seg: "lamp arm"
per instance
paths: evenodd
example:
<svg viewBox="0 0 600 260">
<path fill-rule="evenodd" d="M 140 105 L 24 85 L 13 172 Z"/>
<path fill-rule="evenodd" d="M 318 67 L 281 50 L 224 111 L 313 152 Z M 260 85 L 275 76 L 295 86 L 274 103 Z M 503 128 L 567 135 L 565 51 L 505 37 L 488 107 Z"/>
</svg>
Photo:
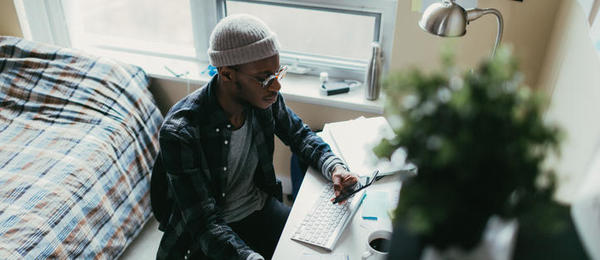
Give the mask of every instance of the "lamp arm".
<svg viewBox="0 0 600 260">
<path fill-rule="evenodd" d="M 486 14 L 493 14 L 496 16 L 498 25 L 497 34 L 495 43 L 493 51 L 491 57 L 495 56 L 496 49 L 498 48 L 500 42 L 501 42 L 503 31 L 503 18 L 500 12 L 496 9 L 491 8 L 483 9 L 473 8 L 475 9 L 470 9 L 466 11 L 467 13 L 467 23 L 468 23 L 481 17 Z"/>
</svg>

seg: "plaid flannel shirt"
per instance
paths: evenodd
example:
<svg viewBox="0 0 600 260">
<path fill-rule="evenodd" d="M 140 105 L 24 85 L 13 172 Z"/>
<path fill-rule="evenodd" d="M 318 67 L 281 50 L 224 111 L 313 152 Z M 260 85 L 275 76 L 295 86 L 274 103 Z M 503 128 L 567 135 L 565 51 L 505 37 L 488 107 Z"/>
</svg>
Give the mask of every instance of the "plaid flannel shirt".
<svg viewBox="0 0 600 260">
<path fill-rule="evenodd" d="M 227 196 L 224 192 L 228 173 L 227 164 L 229 148 L 228 143 L 231 137 L 231 124 L 216 100 L 217 74 L 206 86 L 178 102 L 168 113 L 160 131 L 159 140 L 163 163 L 167 173 L 169 196 L 173 203 L 171 214 L 157 254 L 158 259 L 183 257 L 190 254 L 201 253 L 215 259 L 245 259 L 254 251 L 222 220 L 220 207 Z M 259 160 L 254 179 L 256 186 L 273 196 L 278 188 L 273 167 L 274 135 L 275 133 L 292 151 L 314 167 L 321 170 L 325 178 L 331 180 L 331 168 L 343 162 L 333 154 L 328 144 L 312 132 L 293 111 L 286 107 L 284 100 L 280 94 L 277 101 L 267 109 L 252 108 L 257 120 L 253 120 L 253 135 L 259 156 Z"/>
</svg>

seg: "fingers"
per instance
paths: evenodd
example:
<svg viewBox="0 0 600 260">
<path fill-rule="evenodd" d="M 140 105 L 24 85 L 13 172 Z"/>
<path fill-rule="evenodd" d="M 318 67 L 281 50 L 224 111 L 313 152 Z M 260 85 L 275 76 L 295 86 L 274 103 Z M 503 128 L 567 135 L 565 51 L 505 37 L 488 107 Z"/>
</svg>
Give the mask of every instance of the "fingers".
<svg viewBox="0 0 600 260">
<path fill-rule="evenodd" d="M 348 175 L 344 176 L 342 183 L 343 186 L 346 187 L 352 186 L 357 183 L 358 179 L 355 175 L 347 174 Z"/>
<path fill-rule="evenodd" d="M 332 180 L 334 189 L 334 194 L 336 197 L 340 195 L 341 190 L 343 189 L 342 182 L 342 176 L 339 174 L 335 174 L 332 176 Z"/>
<path fill-rule="evenodd" d="M 334 174 L 332 177 L 334 192 L 335 197 L 339 197 L 342 193 L 350 193 L 355 185 L 358 181 L 358 179 L 355 174 L 354 174 L 347 172 L 342 172 L 344 173 Z"/>
</svg>

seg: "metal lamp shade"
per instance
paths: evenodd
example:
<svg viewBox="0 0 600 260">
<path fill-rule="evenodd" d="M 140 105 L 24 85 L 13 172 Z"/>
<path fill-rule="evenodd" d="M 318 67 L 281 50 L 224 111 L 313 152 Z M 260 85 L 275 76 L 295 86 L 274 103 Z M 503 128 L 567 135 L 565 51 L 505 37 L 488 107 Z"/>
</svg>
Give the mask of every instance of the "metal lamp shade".
<svg viewBox="0 0 600 260">
<path fill-rule="evenodd" d="M 467 13 L 464 8 L 452 1 L 442 1 L 444 2 L 431 4 L 424 12 L 421 19 L 418 24 L 423 30 L 436 35 L 444 37 L 457 37 L 465 35 L 467 22 Z"/>
<path fill-rule="evenodd" d="M 476 8 L 466 10 L 461 6 L 455 3 L 454 0 L 444 0 L 440 3 L 435 3 L 430 5 L 423 14 L 421 19 L 418 24 L 424 30 L 432 34 L 444 37 L 459 37 L 465 35 L 467 24 L 487 14 L 492 14 L 496 16 L 498 24 L 497 34 L 495 44 L 491 56 L 494 56 L 502 37 L 503 27 L 503 19 L 501 14 L 498 10 L 491 8 L 480 9 Z"/>
</svg>

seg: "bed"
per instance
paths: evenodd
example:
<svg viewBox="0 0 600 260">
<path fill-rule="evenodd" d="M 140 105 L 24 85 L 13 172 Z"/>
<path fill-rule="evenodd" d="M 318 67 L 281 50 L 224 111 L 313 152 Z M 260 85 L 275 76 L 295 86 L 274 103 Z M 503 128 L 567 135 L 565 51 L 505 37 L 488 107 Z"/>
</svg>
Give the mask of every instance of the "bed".
<svg viewBox="0 0 600 260">
<path fill-rule="evenodd" d="M 103 58 L 90 56 L 74 50 L 41 44 L 14 37 L 0 37 L 0 259 L 95 258 L 117 258 L 134 238 L 151 215 L 149 192 L 150 174 L 158 148 L 158 130 L 163 119 L 148 89 L 148 78 L 142 69 Z"/>
</svg>

